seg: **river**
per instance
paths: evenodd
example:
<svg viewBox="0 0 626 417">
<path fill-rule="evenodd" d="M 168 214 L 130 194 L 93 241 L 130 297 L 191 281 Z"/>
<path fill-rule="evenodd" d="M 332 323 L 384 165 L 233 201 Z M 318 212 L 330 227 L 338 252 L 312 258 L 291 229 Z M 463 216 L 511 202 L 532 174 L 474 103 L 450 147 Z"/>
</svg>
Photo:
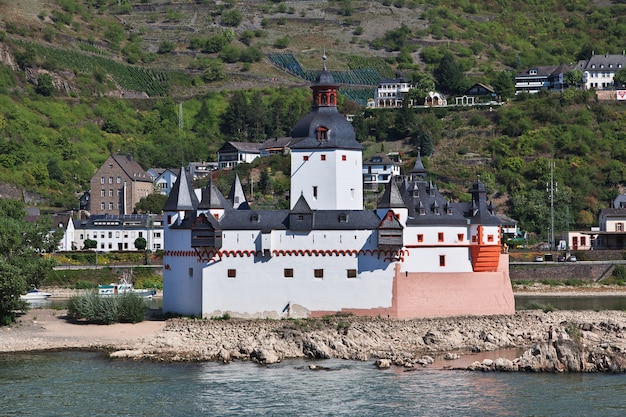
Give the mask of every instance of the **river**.
<svg viewBox="0 0 626 417">
<path fill-rule="evenodd" d="M 17 416 L 338 416 L 586 416 L 626 416 L 626 375 L 579 374 L 488 373 L 444 370 L 440 365 L 409 372 L 397 367 L 386 370 L 377 370 L 372 362 L 344 361 L 335 359 L 322 361 L 288 360 L 276 365 L 262 366 L 252 363 L 158 363 L 108 359 L 101 353 L 67 351 L 50 353 L 0 354 L 0 417 Z M 624 308 L 626 297 L 548 297 L 538 296 L 516 297 L 516 308 L 521 309 L 534 303 L 549 304 L 558 309 L 605 309 Z M 312 364 L 323 367 L 323 370 L 310 370 Z"/>
<path fill-rule="evenodd" d="M 626 375 L 568 374 L 487 373 L 430 369 L 407 372 L 400 368 L 377 370 L 371 362 L 332 360 L 318 361 L 292 360 L 269 366 L 237 362 L 226 365 L 215 363 L 154 363 L 107 360 L 97 353 L 83 352 L 59 352 L 42 354 L 0 354 L 0 416 L 311 416 L 531 416 L 626 416 Z M 323 366 L 325 370 L 309 370 L 311 364 Z"/>
</svg>

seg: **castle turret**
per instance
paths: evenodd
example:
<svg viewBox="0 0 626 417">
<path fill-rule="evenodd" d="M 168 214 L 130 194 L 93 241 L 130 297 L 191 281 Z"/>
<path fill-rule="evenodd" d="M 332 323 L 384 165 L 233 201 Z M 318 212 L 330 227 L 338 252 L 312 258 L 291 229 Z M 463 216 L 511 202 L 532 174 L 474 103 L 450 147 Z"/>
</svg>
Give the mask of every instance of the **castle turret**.
<svg viewBox="0 0 626 417">
<path fill-rule="evenodd" d="M 166 202 L 163 208 L 165 224 L 170 225 L 174 224 L 175 222 L 179 224 L 186 216 L 194 215 L 199 203 L 198 199 L 193 189 L 189 176 L 183 167 L 180 171 L 180 174 L 174 184 Z"/>
<path fill-rule="evenodd" d="M 313 105 L 311 111 L 295 125 L 291 136 L 295 139 L 302 139 L 291 147 L 291 208 L 295 206 L 298 198 L 302 195 L 313 210 L 327 210 L 340 209 L 359 210 L 363 209 L 362 156 L 362 147 L 357 141 L 353 126 L 337 111 L 337 86 L 332 75 L 326 68 L 324 55 L 324 67 L 311 87 L 313 91 Z"/>
</svg>

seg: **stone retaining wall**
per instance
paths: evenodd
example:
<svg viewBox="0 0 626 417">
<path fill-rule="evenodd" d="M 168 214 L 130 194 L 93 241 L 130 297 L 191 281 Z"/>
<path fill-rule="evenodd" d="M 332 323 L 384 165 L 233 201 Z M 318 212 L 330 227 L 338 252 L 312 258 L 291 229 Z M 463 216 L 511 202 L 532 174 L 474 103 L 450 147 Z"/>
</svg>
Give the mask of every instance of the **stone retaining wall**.
<svg viewBox="0 0 626 417">
<path fill-rule="evenodd" d="M 615 265 L 610 263 L 538 263 L 536 264 L 511 264 L 509 272 L 512 281 L 540 281 L 548 279 L 553 280 L 562 280 L 573 279 L 593 282 L 597 282 L 605 278 L 610 277 Z"/>
</svg>

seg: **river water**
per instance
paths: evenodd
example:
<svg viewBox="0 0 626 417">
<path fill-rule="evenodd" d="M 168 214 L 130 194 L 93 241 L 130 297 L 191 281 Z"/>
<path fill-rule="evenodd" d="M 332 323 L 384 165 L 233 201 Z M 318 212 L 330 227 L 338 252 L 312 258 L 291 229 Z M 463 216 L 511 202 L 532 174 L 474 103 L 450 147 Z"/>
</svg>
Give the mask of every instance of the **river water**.
<svg viewBox="0 0 626 417">
<path fill-rule="evenodd" d="M 626 416 L 626 375 L 491 373 L 429 369 L 407 372 L 399 368 L 378 370 L 369 362 L 333 360 L 319 361 L 291 360 L 271 366 L 237 362 L 226 365 L 215 363 L 182 363 L 170 364 L 107 360 L 97 353 L 81 352 L 61 352 L 41 354 L 0 354 L 0 416 L 291 416 L 533 416 Z M 309 369 L 311 363 L 328 369 L 314 371 Z"/>
<path fill-rule="evenodd" d="M 571 416 L 626 416 L 626 375 L 571 374 L 489 373 L 443 370 L 441 364 L 407 373 L 402 367 L 378 371 L 371 361 L 364 362 L 335 360 L 316 361 L 292 360 L 269 366 L 238 362 L 226 365 L 218 363 L 157 363 L 110 360 L 98 352 L 67 352 L 0 354 L 0 417 L 27 416 L 345 416 Z M 516 309 L 533 303 L 550 304 L 559 309 L 623 309 L 626 297 L 551 297 L 528 296 L 516 298 Z M 325 369 L 310 370 L 312 363 Z"/>
</svg>

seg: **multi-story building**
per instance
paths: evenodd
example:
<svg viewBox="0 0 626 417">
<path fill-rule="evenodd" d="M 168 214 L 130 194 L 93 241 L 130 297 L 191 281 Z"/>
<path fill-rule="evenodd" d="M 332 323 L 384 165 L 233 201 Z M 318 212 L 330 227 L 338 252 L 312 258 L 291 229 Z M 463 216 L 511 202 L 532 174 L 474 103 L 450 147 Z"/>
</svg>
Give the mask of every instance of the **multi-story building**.
<svg viewBox="0 0 626 417">
<path fill-rule="evenodd" d="M 397 153 L 389 155 L 382 153 L 377 153 L 363 162 L 363 178 L 364 190 L 377 190 L 381 187 L 383 187 L 388 183 L 392 176 L 400 176 L 401 172 L 400 168 L 401 162 Z"/>
<path fill-rule="evenodd" d="M 90 180 L 90 214 L 117 215 L 132 214 L 135 206 L 140 200 L 153 192 L 152 177 L 129 155 L 110 155 Z"/>
<path fill-rule="evenodd" d="M 105 252 L 114 251 L 136 251 L 135 242 L 136 238 L 145 238 L 147 250 L 158 250 L 163 248 L 163 216 L 154 214 L 143 214 L 141 215 L 92 215 L 89 219 L 73 220 L 73 241 L 70 246 L 77 249 L 83 249 L 85 240 L 89 239 L 97 241 L 97 251 Z M 68 248 L 64 250 L 72 250 Z"/>
<path fill-rule="evenodd" d="M 379 108 L 397 108 L 402 107 L 405 95 L 409 92 L 412 87 L 410 80 L 401 74 L 397 74 L 396 78 L 390 79 L 381 79 L 381 80 L 375 92 L 375 96 L 373 102 L 370 102 L 370 107 Z M 410 107 L 413 103 L 407 103 Z"/>
<path fill-rule="evenodd" d="M 223 144 L 217 152 L 219 169 L 230 169 L 241 163 L 249 163 L 260 156 L 260 143 L 237 142 L 230 141 Z"/>
<path fill-rule="evenodd" d="M 597 90 L 610 89 L 614 87 L 613 79 L 616 73 L 622 69 L 626 68 L 626 55 L 608 54 L 609 53 L 602 55 L 592 55 L 590 59 L 587 61 L 583 71 L 583 83 L 585 89 L 595 89 Z"/>
</svg>

